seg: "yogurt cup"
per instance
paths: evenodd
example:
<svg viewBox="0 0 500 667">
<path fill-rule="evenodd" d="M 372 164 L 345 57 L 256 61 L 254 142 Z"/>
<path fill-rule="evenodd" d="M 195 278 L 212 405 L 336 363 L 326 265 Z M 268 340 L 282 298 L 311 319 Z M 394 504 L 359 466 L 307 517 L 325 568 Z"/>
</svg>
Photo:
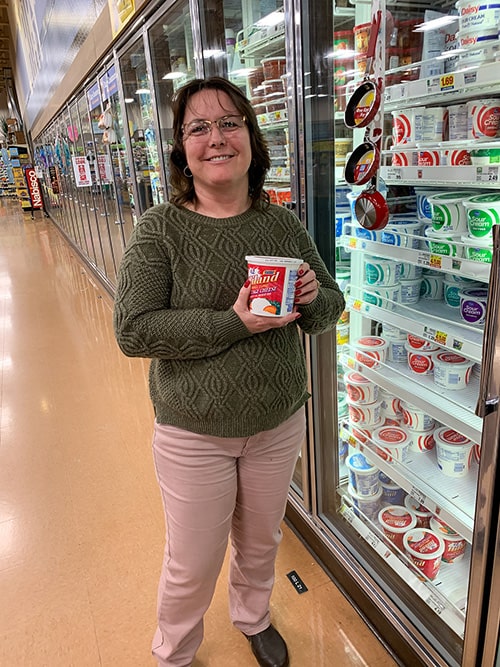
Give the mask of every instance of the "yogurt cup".
<svg viewBox="0 0 500 667">
<path fill-rule="evenodd" d="M 415 529 L 417 522 L 417 518 L 412 512 L 403 506 L 397 505 L 393 505 L 380 509 L 378 516 L 378 521 L 385 535 L 400 551 L 404 551 L 404 535 L 409 531 Z"/>
<path fill-rule="evenodd" d="M 449 390 L 460 390 L 465 388 L 468 384 L 470 380 L 474 362 L 467 359 L 451 351 L 442 351 L 436 353 L 434 359 L 434 380 L 436 384 Z"/>
<path fill-rule="evenodd" d="M 468 324 L 476 326 L 483 326 L 485 321 L 488 293 L 488 288 L 473 287 L 473 288 L 464 289 L 459 292 L 460 298 L 460 314 L 463 321 Z"/>
<path fill-rule="evenodd" d="M 425 275 L 422 279 L 420 292 L 420 296 L 422 299 L 433 300 L 443 300 L 443 287 L 444 275 Z"/>
<path fill-rule="evenodd" d="M 441 559 L 445 546 L 442 537 L 428 529 L 422 528 L 414 528 L 404 534 L 403 541 L 404 549 L 414 564 L 428 580 L 432 580 L 436 577 L 440 567 Z"/>
<path fill-rule="evenodd" d="M 248 276 L 251 282 L 251 288 L 249 304 L 250 310 L 255 314 L 268 317 L 280 317 L 291 313 L 294 305 L 295 291 L 295 285 L 298 270 L 303 261 L 302 259 L 282 257 L 262 256 L 245 256 L 248 264 Z"/>
<path fill-rule="evenodd" d="M 414 350 L 420 350 L 437 351 L 440 347 L 433 342 L 426 339 L 421 338 L 413 334 L 409 333 L 407 335 L 407 342 L 410 347 Z"/>
<path fill-rule="evenodd" d="M 376 519 L 380 510 L 380 506 L 382 493 L 382 489 L 380 487 L 376 494 L 368 496 L 362 495 L 356 492 L 354 488 L 349 483 L 348 488 L 348 493 L 352 500 L 354 506 L 359 512 L 359 513 L 355 511 L 356 515 L 360 513 L 372 520 Z"/>
<path fill-rule="evenodd" d="M 435 431 L 436 448 L 438 467 L 446 476 L 458 478 L 466 476 L 469 472 L 470 462 L 469 455 L 474 443 L 469 439 L 456 431 L 446 426 L 443 426 Z"/>
<path fill-rule="evenodd" d="M 377 402 L 379 386 L 361 374 L 353 371 L 345 375 L 344 379 L 346 391 L 349 398 L 354 404 L 371 404 Z"/>
<path fill-rule="evenodd" d="M 374 286 L 365 284 L 362 295 L 363 301 L 369 304 L 389 310 L 395 310 L 400 300 L 400 293 L 401 289 L 399 283 L 391 286 Z"/>
<path fill-rule="evenodd" d="M 468 233 L 470 237 L 480 239 L 487 238 L 491 238 L 493 226 L 500 223 L 500 194 L 491 193 L 475 196 L 465 200 L 464 204 L 466 211 Z"/>
<path fill-rule="evenodd" d="M 368 404 L 360 404 L 347 398 L 346 401 L 347 401 L 349 417 L 350 422 L 358 425 L 361 427 L 368 427 L 372 426 L 380 421 L 382 415 L 381 408 L 381 401 Z"/>
<path fill-rule="evenodd" d="M 426 431 L 418 430 L 407 428 L 407 431 L 410 438 L 410 452 L 415 453 L 423 453 L 431 451 L 435 447 L 434 428 Z"/>
<path fill-rule="evenodd" d="M 466 220 L 465 211 L 463 206 L 464 192 L 445 192 L 433 195 L 429 197 L 432 219 L 432 228 L 434 232 L 447 233 L 454 233 L 466 231 Z"/>
<path fill-rule="evenodd" d="M 430 520 L 433 515 L 427 508 L 422 505 L 415 499 L 411 495 L 407 495 L 404 502 L 405 507 L 413 512 L 417 518 L 417 523 L 416 528 L 430 528 Z"/>
<path fill-rule="evenodd" d="M 417 303 L 420 299 L 420 295 L 421 289 L 422 279 L 418 278 L 417 279 L 407 280 L 400 280 L 401 289 L 401 293 L 400 302 L 405 305 Z"/>
<path fill-rule="evenodd" d="M 401 401 L 401 409 L 405 426 L 416 431 L 431 431 L 435 425 L 435 420 L 421 409 L 414 406 L 405 401 Z"/>
<path fill-rule="evenodd" d="M 423 350 L 415 351 L 410 345 L 406 344 L 406 348 L 408 353 L 408 367 L 414 374 L 422 376 L 432 374 L 434 370 L 434 357 L 435 351 L 429 350 Z"/>
<path fill-rule="evenodd" d="M 462 237 L 464 257 L 472 261 L 482 262 L 491 264 L 493 256 L 493 246 L 492 237 L 474 238 L 467 235 Z"/>
<path fill-rule="evenodd" d="M 376 495 L 380 490 L 378 477 L 379 469 L 370 463 L 363 454 L 357 452 L 348 456 L 346 460 L 346 466 L 348 470 L 349 482 L 354 491 L 361 496 L 367 497 Z"/>
<path fill-rule="evenodd" d="M 381 364 L 378 362 L 383 362 L 386 360 L 387 352 L 387 342 L 384 338 L 376 336 L 363 336 L 355 341 L 353 345 L 355 360 L 370 368 L 378 368 Z"/>
<path fill-rule="evenodd" d="M 392 426 L 383 426 L 376 429 L 372 432 L 372 438 L 373 442 L 376 446 L 376 453 L 383 459 L 390 463 L 395 461 L 404 462 L 407 457 L 410 442 L 408 434 L 402 427 Z"/>
<path fill-rule="evenodd" d="M 456 562 L 462 560 L 464 556 L 466 548 L 466 540 L 449 526 L 437 517 L 432 517 L 430 520 L 430 529 L 435 533 L 441 536 L 445 544 L 445 548 L 441 558 L 443 562 L 450 563 Z"/>
<path fill-rule="evenodd" d="M 387 482 L 380 480 L 381 494 L 380 501 L 383 506 L 396 505 L 404 506 L 404 500 L 406 496 L 406 491 L 397 485 L 392 482 Z"/>
<path fill-rule="evenodd" d="M 365 281 L 367 285 L 388 286 L 393 286 L 399 281 L 401 270 L 401 265 L 395 261 L 376 257 L 372 257 L 365 260 Z"/>
</svg>

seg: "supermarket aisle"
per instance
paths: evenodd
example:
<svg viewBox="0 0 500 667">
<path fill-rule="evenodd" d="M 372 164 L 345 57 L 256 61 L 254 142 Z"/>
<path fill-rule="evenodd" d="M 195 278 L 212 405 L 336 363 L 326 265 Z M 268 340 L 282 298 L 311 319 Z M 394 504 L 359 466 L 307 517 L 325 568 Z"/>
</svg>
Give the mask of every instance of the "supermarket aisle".
<svg viewBox="0 0 500 667">
<path fill-rule="evenodd" d="M 115 345 L 111 325 L 111 300 L 82 265 L 49 221 L 25 217 L 16 203 L 0 199 L 0 394 L 1 398 L 0 471 L 0 664 L 9 667 L 144 667 L 155 664 L 148 652 L 155 621 L 155 592 L 163 545 L 163 520 L 150 453 L 152 414 L 147 393 L 147 361 L 125 359 Z M 273 607 L 274 620 L 289 642 L 292 667 L 389 667 L 396 664 L 291 531 L 284 526 L 285 537 L 279 557 Z M 224 571 L 206 621 L 206 638 L 193 667 L 256 667 L 245 639 L 229 624 L 226 600 L 226 576 Z M 297 571 L 310 590 L 299 596 L 284 575 L 292 569 Z"/>
</svg>

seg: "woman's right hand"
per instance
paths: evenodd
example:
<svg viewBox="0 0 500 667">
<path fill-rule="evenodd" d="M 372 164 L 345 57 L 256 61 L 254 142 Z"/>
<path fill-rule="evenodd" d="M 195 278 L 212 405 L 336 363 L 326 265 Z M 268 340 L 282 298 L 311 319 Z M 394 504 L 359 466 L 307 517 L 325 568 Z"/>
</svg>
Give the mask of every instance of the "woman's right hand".
<svg viewBox="0 0 500 667">
<path fill-rule="evenodd" d="M 238 297 L 232 308 L 244 324 L 251 333 L 260 333 L 275 328 L 283 327 L 296 320 L 301 316 L 295 307 L 290 314 L 280 317 L 270 317 L 258 315 L 251 312 L 249 308 L 249 300 L 251 289 L 251 284 L 248 279 L 240 290 Z"/>
</svg>

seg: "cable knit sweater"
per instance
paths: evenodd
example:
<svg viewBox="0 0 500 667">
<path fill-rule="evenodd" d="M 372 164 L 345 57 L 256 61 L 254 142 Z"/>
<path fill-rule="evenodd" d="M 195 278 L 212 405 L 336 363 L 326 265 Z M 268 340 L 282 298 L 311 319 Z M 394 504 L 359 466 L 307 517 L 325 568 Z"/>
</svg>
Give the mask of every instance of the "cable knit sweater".
<svg viewBox="0 0 500 667">
<path fill-rule="evenodd" d="M 251 209 L 240 215 L 220 219 L 210 218 L 174 205 L 165 204 L 153 207 L 142 216 L 129 241 L 120 268 L 114 308 L 114 326 L 118 344 L 125 355 L 151 358 L 149 386 L 157 421 L 195 432 L 224 437 L 244 437 L 279 426 L 308 400 L 305 357 L 299 330 L 295 323 L 258 334 L 251 334 L 232 308 L 247 275 L 246 255 L 295 256 L 310 264 L 321 284 L 318 296 L 311 304 L 300 307 L 301 316 L 297 323 L 307 334 L 318 334 L 334 327 L 344 307 L 344 298 L 320 257 L 313 241 L 296 216 L 283 207 L 272 205 L 267 209 Z"/>
</svg>

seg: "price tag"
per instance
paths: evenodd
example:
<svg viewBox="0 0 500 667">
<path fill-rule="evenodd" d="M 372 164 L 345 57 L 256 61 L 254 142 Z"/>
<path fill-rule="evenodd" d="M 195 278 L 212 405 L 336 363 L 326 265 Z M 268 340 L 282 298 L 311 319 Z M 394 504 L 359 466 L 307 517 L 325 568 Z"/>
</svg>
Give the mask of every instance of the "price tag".
<svg viewBox="0 0 500 667">
<path fill-rule="evenodd" d="M 343 504 L 340 509 L 339 512 L 349 523 L 352 523 L 354 519 L 354 514 L 351 508 L 347 507 L 347 505 Z"/>
<path fill-rule="evenodd" d="M 362 307 L 363 303 L 361 300 L 357 299 L 353 301 L 351 308 L 353 310 L 360 312 Z"/>
<path fill-rule="evenodd" d="M 426 497 L 422 492 L 421 490 L 416 487 L 412 487 L 410 491 L 410 495 L 421 504 L 425 506 Z"/>
<path fill-rule="evenodd" d="M 429 267 L 430 263 L 429 256 L 429 254 L 425 252 L 423 253 L 419 253 L 417 259 L 417 264 L 418 266 Z"/>
<path fill-rule="evenodd" d="M 377 548 L 380 543 L 379 539 L 375 534 L 370 531 L 369 530 L 365 536 L 365 538 L 366 542 L 375 549 Z"/>
<path fill-rule="evenodd" d="M 402 178 L 402 169 L 399 167 L 391 167 L 387 169 L 387 179 L 385 180 L 401 180 Z"/>
<path fill-rule="evenodd" d="M 430 254 L 429 257 L 429 267 L 433 269 L 441 269 L 442 267 L 442 255 Z"/>
<path fill-rule="evenodd" d="M 355 238 L 351 237 L 349 239 L 348 247 L 354 249 L 357 247 L 357 241 L 359 241 Z"/>
<path fill-rule="evenodd" d="M 428 327 L 424 327 L 423 333 L 423 337 L 431 340 L 442 346 L 446 345 L 448 337 L 447 333 Z"/>
<path fill-rule="evenodd" d="M 426 600 L 425 600 L 428 606 L 432 608 L 435 613 L 439 615 L 447 608 L 443 601 L 439 598 L 432 592 Z"/>
<path fill-rule="evenodd" d="M 440 80 L 440 89 L 443 93 L 443 91 L 449 91 L 455 89 L 455 78 L 453 74 L 448 74 L 441 75 Z"/>
<path fill-rule="evenodd" d="M 427 79 L 426 84 L 427 82 L 427 92 L 428 94 L 438 92 L 442 89 L 441 88 L 440 76 L 438 76 Z"/>
<path fill-rule="evenodd" d="M 499 179 L 499 169 L 498 165 L 492 165 L 494 166 L 477 167 L 476 180 L 478 182 L 497 182 Z"/>
</svg>

